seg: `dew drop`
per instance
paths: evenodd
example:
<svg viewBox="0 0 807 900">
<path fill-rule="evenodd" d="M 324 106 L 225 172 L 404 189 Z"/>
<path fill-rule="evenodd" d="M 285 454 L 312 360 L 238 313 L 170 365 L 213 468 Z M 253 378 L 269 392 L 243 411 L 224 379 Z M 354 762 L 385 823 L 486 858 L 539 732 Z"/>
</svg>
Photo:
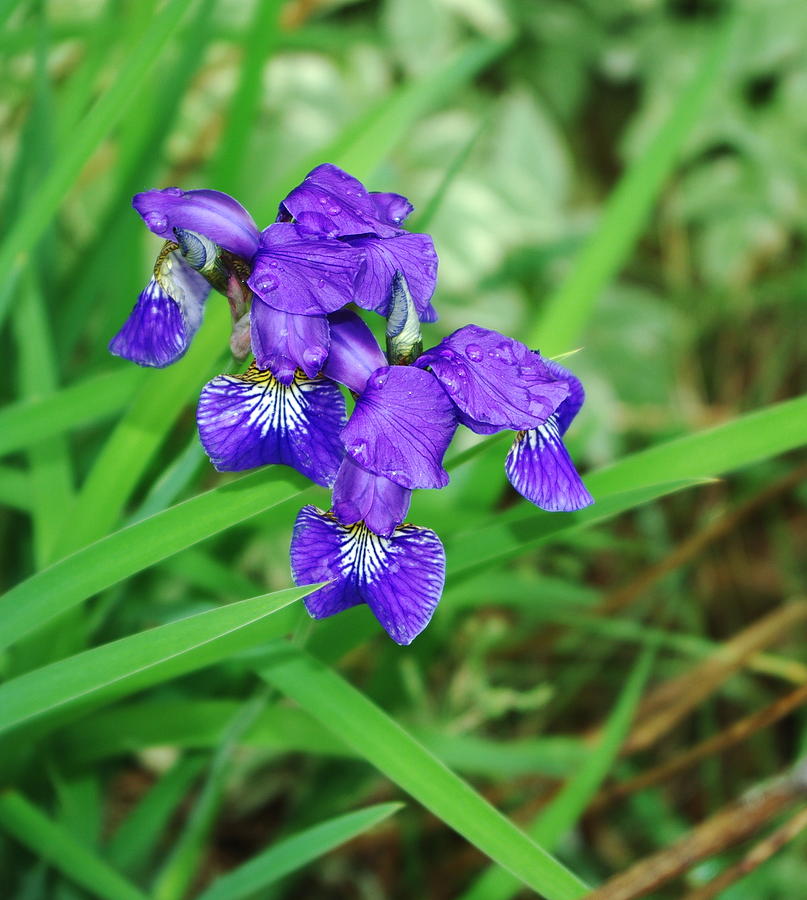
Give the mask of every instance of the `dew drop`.
<svg viewBox="0 0 807 900">
<path fill-rule="evenodd" d="M 162 232 L 167 228 L 168 224 L 167 218 L 159 212 L 150 212 L 145 215 L 145 221 L 148 227 L 158 232 Z"/>
<path fill-rule="evenodd" d="M 461 366 L 457 368 L 457 376 L 462 380 L 466 378 L 467 376 L 467 370 L 463 367 Z"/>
<path fill-rule="evenodd" d="M 484 355 L 483 349 L 478 344 L 469 344 L 466 348 L 466 355 L 471 361 L 476 362 L 481 361 Z"/>
<path fill-rule="evenodd" d="M 277 289 L 279 285 L 279 283 L 277 279 L 271 275 L 266 275 L 259 277 L 256 281 L 255 287 L 259 293 L 268 293 Z"/>
<path fill-rule="evenodd" d="M 342 211 L 342 207 L 336 204 L 329 207 L 327 211 L 330 215 L 339 215 Z"/>
<path fill-rule="evenodd" d="M 304 350 L 302 355 L 303 361 L 308 369 L 312 370 L 316 369 L 318 371 L 322 363 L 322 354 L 318 349 L 312 348 L 308 348 Z"/>
<path fill-rule="evenodd" d="M 181 188 L 174 186 L 164 188 L 163 193 L 172 196 L 182 196 L 184 192 Z"/>
<path fill-rule="evenodd" d="M 326 197 L 321 195 L 318 199 L 320 204 L 324 206 L 325 205 L 326 205 L 328 201 Z"/>
<path fill-rule="evenodd" d="M 268 261 L 268 264 L 270 268 L 277 269 L 279 266 L 279 262 L 273 259 Z"/>
<path fill-rule="evenodd" d="M 318 289 L 323 290 L 326 286 L 326 282 L 323 278 L 319 279 L 317 285 Z"/>
</svg>

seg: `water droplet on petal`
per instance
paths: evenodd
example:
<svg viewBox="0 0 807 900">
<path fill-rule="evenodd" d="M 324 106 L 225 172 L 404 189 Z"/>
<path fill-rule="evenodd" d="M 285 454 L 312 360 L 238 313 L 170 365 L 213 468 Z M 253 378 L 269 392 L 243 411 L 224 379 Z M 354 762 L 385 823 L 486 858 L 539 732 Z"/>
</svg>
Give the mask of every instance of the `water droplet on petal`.
<svg viewBox="0 0 807 900">
<path fill-rule="evenodd" d="M 279 266 L 279 262 L 273 259 L 268 261 L 268 266 L 276 270 Z"/>
<path fill-rule="evenodd" d="M 323 290 L 326 286 L 326 282 L 323 278 L 319 279 L 317 285 L 318 289 Z"/>
<path fill-rule="evenodd" d="M 483 349 L 478 344 L 469 344 L 466 348 L 466 355 L 471 361 L 476 362 L 481 361 L 484 355 Z"/>
<path fill-rule="evenodd" d="M 182 196 L 184 192 L 181 188 L 174 186 L 164 188 L 163 193 L 173 196 Z"/>
<path fill-rule="evenodd" d="M 277 279 L 271 275 L 266 274 L 261 276 L 256 280 L 255 285 L 256 289 L 259 294 L 268 293 L 277 289 L 279 285 L 279 283 Z"/>
<path fill-rule="evenodd" d="M 326 211 L 331 215 L 336 215 L 341 214 L 342 210 L 341 206 L 335 204 L 327 208 L 329 209 Z"/>
<path fill-rule="evenodd" d="M 328 201 L 326 197 L 321 195 L 318 199 L 320 204 L 322 205 L 326 205 Z"/>
<path fill-rule="evenodd" d="M 457 375 L 461 380 L 466 378 L 467 376 L 467 370 L 463 367 L 461 366 L 457 368 Z"/>
<path fill-rule="evenodd" d="M 152 211 L 145 215 L 145 221 L 149 228 L 161 233 L 167 228 L 168 224 L 167 217 L 158 212 Z"/>
<path fill-rule="evenodd" d="M 387 373 L 381 373 L 376 374 L 371 377 L 372 386 L 379 388 L 383 386 L 386 382 L 388 377 Z"/>
<path fill-rule="evenodd" d="M 319 370 L 323 362 L 321 350 L 314 348 L 308 348 L 304 350 L 302 355 L 304 364 L 308 370 Z"/>
</svg>

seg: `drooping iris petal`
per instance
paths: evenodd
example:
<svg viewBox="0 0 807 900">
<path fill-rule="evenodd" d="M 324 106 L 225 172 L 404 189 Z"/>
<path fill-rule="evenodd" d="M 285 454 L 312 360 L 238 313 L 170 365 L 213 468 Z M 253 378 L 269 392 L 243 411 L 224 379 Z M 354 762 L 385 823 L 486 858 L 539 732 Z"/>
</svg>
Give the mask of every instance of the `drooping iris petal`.
<svg viewBox="0 0 807 900">
<path fill-rule="evenodd" d="M 383 192 L 370 192 L 369 196 L 374 206 L 377 218 L 389 225 L 399 227 L 413 211 L 414 207 L 408 199 L 400 194 Z"/>
<path fill-rule="evenodd" d="M 346 455 L 343 460 L 333 488 L 333 513 L 342 524 L 349 525 L 362 521 L 376 534 L 389 537 L 397 526 L 402 523 L 409 508 L 412 492 L 382 476 L 370 473 Z"/>
<path fill-rule="evenodd" d="M 557 378 L 538 354 L 532 352 L 522 343 L 499 333 L 472 324 L 458 330 L 416 360 L 415 366 L 429 367 L 451 397 L 460 412 L 460 420 L 471 429 L 483 434 L 507 428 L 521 430 L 539 426 L 553 413 L 569 393 L 568 382 Z"/>
<path fill-rule="evenodd" d="M 365 469 L 376 475 L 382 475 L 405 488 L 443 488 L 450 478 L 442 466 L 442 459 L 456 429 L 456 419 L 451 402 L 434 377 L 424 370 L 405 366 L 380 367 L 370 378 L 341 436 L 348 454 Z"/>
<path fill-rule="evenodd" d="M 505 468 L 508 478 L 515 489 L 530 502 L 547 511 L 575 511 L 591 505 L 594 501 L 579 476 L 560 435 L 557 415 L 552 415 L 544 424 L 535 429 L 519 432 L 507 457 Z"/>
<path fill-rule="evenodd" d="M 329 486 L 335 479 L 343 454 L 338 434 L 345 421 L 345 403 L 336 384 L 324 378 L 311 379 L 298 373 L 291 385 L 283 385 L 268 372 L 260 370 L 253 364 L 244 375 L 220 375 L 203 387 L 197 412 L 197 421 L 201 442 L 212 463 L 220 471 L 237 471 L 273 463 L 289 465 L 320 485 Z"/>
<path fill-rule="evenodd" d="M 365 323 L 354 313 L 348 310 L 342 310 L 328 316 L 330 327 L 330 348 L 324 370 L 326 376 L 346 386 L 351 390 L 359 393 L 363 391 L 370 375 L 378 369 L 386 365 L 386 359 L 374 335 Z"/>
<path fill-rule="evenodd" d="M 144 366 L 162 368 L 175 362 L 184 355 L 202 322 L 205 302 L 210 291 L 210 284 L 186 263 L 180 254 L 170 249 L 174 245 L 166 244 L 156 263 L 154 275 L 146 287 L 140 294 L 133 310 L 121 329 L 110 342 L 109 349 L 111 353 Z"/>
<path fill-rule="evenodd" d="M 436 286 L 438 261 L 431 237 L 425 234 L 402 233 L 394 237 L 383 239 L 368 237 L 350 239 L 348 243 L 364 252 L 366 261 L 356 280 L 355 299 L 356 304 L 366 309 L 375 311 L 384 316 L 388 316 L 393 281 L 396 271 L 400 271 L 404 276 L 420 319 L 429 314 L 430 301 Z"/>
<path fill-rule="evenodd" d="M 399 233 L 400 229 L 378 218 L 379 210 L 360 181 L 343 170 L 332 164 L 322 164 L 313 169 L 299 186 L 293 189 L 279 206 L 278 221 L 285 222 L 302 219 L 306 214 L 316 213 L 326 216 L 332 223 L 332 230 L 341 235 L 375 234 L 384 238 Z"/>
<path fill-rule="evenodd" d="M 356 276 L 363 261 L 363 252 L 335 239 L 314 236 L 300 226 L 280 223 L 270 226 L 261 234 L 261 245 L 253 262 L 252 272 L 247 284 L 265 302 L 276 309 L 298 315 L 320 315 L 337 310 L 352 301 Z"/>
<path fill-rule="evenodd" d="M 389 538 L 375 534 L 362 523 L 344 526 L 333 517 L 312 506 L 306 506 L 298 513 L 291 544 L 291 563 L 295 583 L 301 585 L 331 581 L 304 599 L 307 609 L 313 618 L 324 618 L 361 603 L 366 603 L 390 637 L 399 644 L 407 645 L 426 627 L 441 596 L 445 574 L 445 554 L 438 536 L 431 530 L 410 525 L 398 527 Z"/>
<path fill-rule="evenodd" d="M 169 240 L 175 239 L 174 229 L 179 228 L 202 234 L 217 245 L 246 260 L 250 260 L 259 245 L 259 232 L 251 216 L 235 199 L 224 193 L 213 190 L 197 190 L 183 191 L 175 186 L 160 190 L 151 190 L 136 194 L 131 202 L 152 233 Z"/>
<path fill-rule="evenodd" d="M 321 370 L 328 356 L 330 341 L 328 319 L 324 316 L 308 316 L 291 314 L 273 308 L 256 298 L 252 304 L 250 315 L 250 328 L 252 349 L 259 369 L 267 369 L 284 385 L 292 384 L 297 369 L 302 369 L 309 378 L 314 378 Z"/>
<path fill-rule="evenodd" d="M 558 407 L 555 414 L 557 419 L 559 431 L 561 436 L 565 433 L 583 405 L 585 398 L 585 393 L 581 382 L 572 372 L 553 360 L 549 359 L 543 360 L 552 375 L 561 380 L 565 380 L 569 387 L 569 393 L 567 397 Z"/>
</svg>

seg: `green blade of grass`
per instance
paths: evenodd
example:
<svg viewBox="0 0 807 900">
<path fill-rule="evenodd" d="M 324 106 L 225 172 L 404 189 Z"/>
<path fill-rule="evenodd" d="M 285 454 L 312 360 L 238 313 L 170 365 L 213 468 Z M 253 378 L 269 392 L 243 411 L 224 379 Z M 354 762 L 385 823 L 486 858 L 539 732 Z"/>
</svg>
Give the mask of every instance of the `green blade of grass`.
<svg viewBox="0 0 807 900">
<path fill-rule="evenodd" d="M 0 647 L 6 647 L 97 593 L 175 553 L 298 495 L 307 487 L 306 479 L 291 470 L 278 466 L 256 472 L 221 486 L 108 536 L 27 579 L 0 597 Z"/>
<path fill-rule="evenodd" d="M 6 506 L 25 511 L 30 510 L 31 492 L 29 477 L 27 473 L 10 466 L 0 466 L 0 506 Z"/>
<path fill-rule="evenodd" d="M 693 78 L 679 97 L 671 113 L 645 151 L 629 168 L 609 197 L 597 229 L 584 248 L 570 275 L 549 299 L 535 327 L 526 342 L 550 356 L 567 351 L 578 341 L 600 292 L 625 262 L 640 234 L 658 194 L 670 174 L 684 144 L 701 115 L 728 57 L 735 33 L 736 19 L 731 17 L 719 31 Z"/>
<path fill-rule="evenodd" d="M 0 248 L 0 271 L 4 272 L 6 281 L 13 280 L 25 261 L 27 256 L 53 219 L 55 212 L 91 155 L 110 131 L 121 119 L 126 112 L 137 85 L 145 76 L 178 28 L 184 12 L 193 0 L 170 0 L 153 20 L 142 40 L 134 49 L 121 69 L 115 82 L 106 90 L 75 131 L 70 142 L 41 181 L 20 215 L 14 222 Z M 0 294 L 0 322 L 8 309 L 9 291 Z"/>
<path fill-rule="evenodd" d="M 260 676 L 292 699 L 348 744 L 361 756 L 489 857 L 549 900 L 570 900 L 585 891 L 585 885 L 560 863 L 542 849 L 413 738 L 382 710 L 332 670 L 303 651 L 287 643 L 276 643 L 259 671 Z"/>
<path fill-rule="evenodd" d="M 106 863 L 73 837 L 71 833 L 51 820 L 19 793 L 11 791 L 0 794 L 0 826 L 37 856 L 46 860 L 70 879 L 90 892 L 93 896 L 111 900 L 147 900 L 146 895 L 126 880 Z"/>
<path fill-rule="evenodd" d="M 252 897 L 290 873 L 299 869 L 338 846 L 370 829 L 402 808 L 402 803 L 382 803 L 332 818 L 278 842 L 231 872 L 218 878 L 196 900 L 245 900 Z"/>
<path fill-rule="evenodd" d="M 0 733 L 73 704 L 110 700 L 216 662 L 236 652 L 283 634 L 289 627 L 289 617 L 274 615 L 310 592 L 310 587 L 288 589 L 234 603 L 126 637 L 91 649 L 10 680 L 0 686 Z"/>
</svg>

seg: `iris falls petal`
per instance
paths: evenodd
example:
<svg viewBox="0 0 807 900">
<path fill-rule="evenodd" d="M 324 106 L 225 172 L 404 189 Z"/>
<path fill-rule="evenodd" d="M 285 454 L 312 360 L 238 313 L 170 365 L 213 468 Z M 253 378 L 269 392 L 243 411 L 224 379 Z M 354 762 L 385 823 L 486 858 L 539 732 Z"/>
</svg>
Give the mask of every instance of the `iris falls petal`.
<svg viewBox="0 0 807 900">
<path fill-rule="evenodd" d="M 345 421 L 345 403 L 339 388 L 332 382 L 323 378 L 312 379 L 298 372 L 290 386 L 282 384 L 268 371 L 260 370 L 253 364 L 244 375 L 221 375 L 209 382 L 202 391 L 197 412 L 197 421 L 202 445 L 218 471 L 236 471 L 272 463 L 279 463 L 291 466 L 320 485 L 331 486 L 336 476 L 343 453 L 339 432 Z"/>
<path fill-rule="evenodd" d="M 291 544 L 291 563 L 295 583 L 299 585 L 330 582 L 307 597 L 304 603 L 313 618 L 323 618 L 365 602 L 392 639 L 402 645 L 409 644 L 427 625 L 441 596 L 445 574 L 445 554 L 439 537 L 431 530 L 410 525 L 399 526 L 389 538 L 377 535 L 363 523 L 344 526 L 332 516 L 312 506 L 306 506 L 298 513 Z"/>
</svg>

